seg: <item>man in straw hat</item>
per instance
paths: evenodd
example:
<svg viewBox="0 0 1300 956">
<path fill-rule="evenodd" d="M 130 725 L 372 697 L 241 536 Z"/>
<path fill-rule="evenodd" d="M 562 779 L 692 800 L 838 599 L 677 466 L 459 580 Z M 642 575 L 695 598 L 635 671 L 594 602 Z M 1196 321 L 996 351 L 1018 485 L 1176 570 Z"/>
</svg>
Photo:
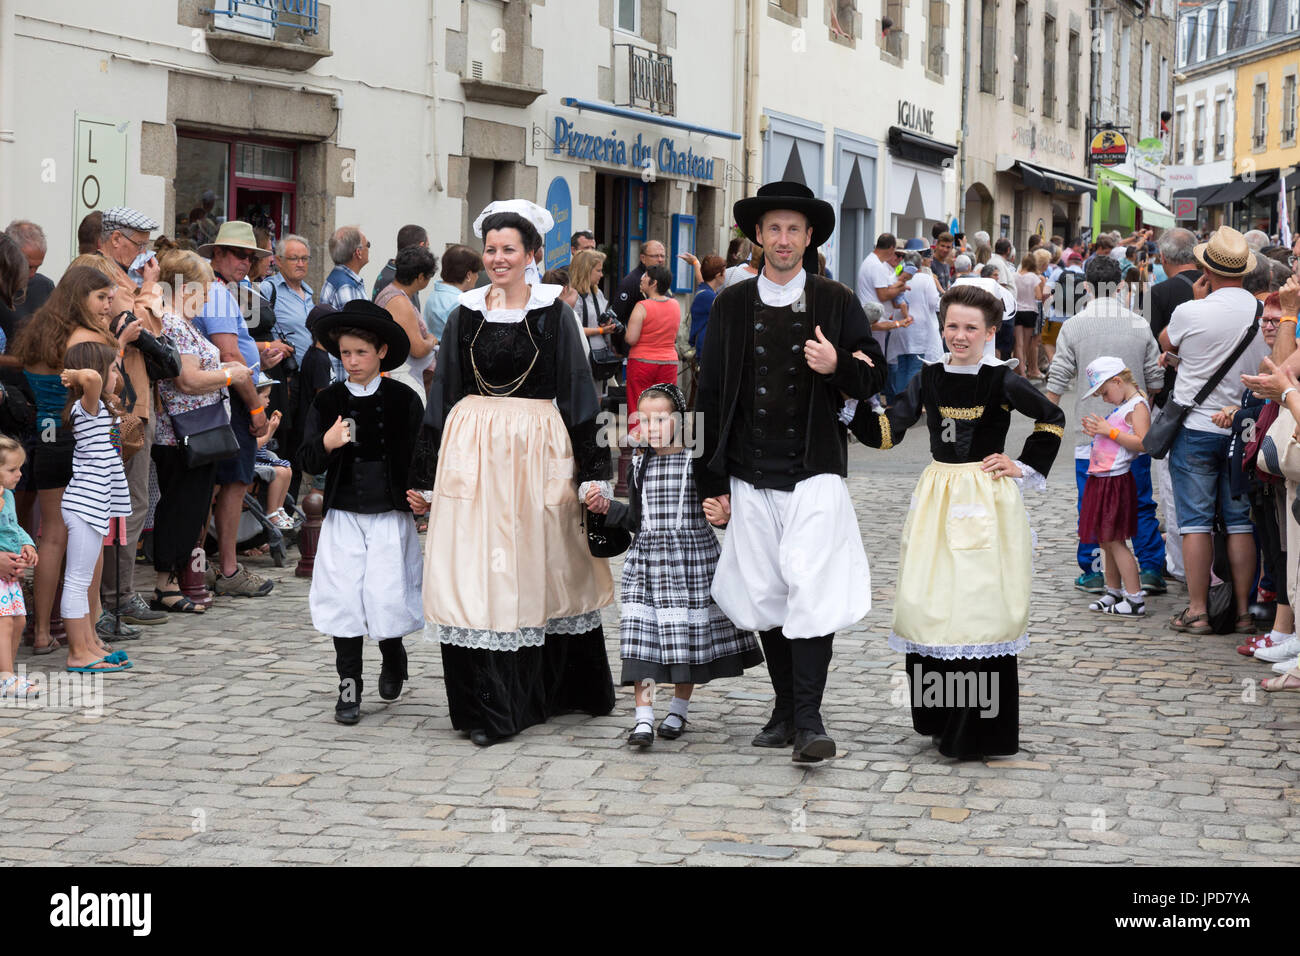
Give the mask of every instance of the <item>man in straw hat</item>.
<svg viewBox="0 0 1300 956">
<path fill-rule="evenodd" d="M 1178 373 L 1172 397 L 1178 404 L 1191 407 L 1169 453 L 1169 462 L 1188 591 L 1188 606 L 1171 620 L 1171 629 L 1194 634 L 1211 633 L 1207 605 L 1212 557 L 1212 532 L 1217 508 L 1226 526 L 1236 601 L 1238 633 L 1254 634 L 1254 626 L 1249 610 L 1249 595 L 1255 572 L 1255 546 L 1248 501 L 1231 497 L 1228 481 L 1230 430 L 1216 425 L 1211 417 L 1223 407 L 1239 404 L 1243 373 L 1254 374 L 1270 351 L 1259 331 L 1260 302 L 1242 287 L 1243 279 L 1253 271 L 1257 260 L 1240 232 L 1223 226 L 1192 251 L 1204 274 L 1194 285 L 1194 299 L 1178 306 L 1159 338 L 1162 349 L 1178 355 Z M 1254 337 L 1203 403 L 1195 404 L 1195 398 L 1247 334 Z"/>
<path fill-rule="evenodd" d="M 253 481 L 257 439 L 268 427 L 264 405 L 258 404 L 255 390 L 251 395 L 232 389 L 230 396 L 231 425 L 240 449 L 238 455 L 217 464 L 216 483 L 219 487 L 214 508 L 220 563 L 214 589 L 217 595 L 257 597 L 268 595 L 274 583 L 248 571 L 237 562 L 238 527 L 245 493 Z M 249 222 L 229 221 L 222 224 L 214 241 L 199 247 L 199 254 L 210 257 L 217 281 L 211 284 L 203 311 L 193 320 L 194 327 L 217 347 L 223 364 L 242 363 L 255 373 L 260 369 L 258 346 L 250 334 L 236 295 L 254 260 L 271 254 L 258 246 Z"/>
<path fill-rule="evenodd" d="M 723 289 L 713 304 L 700 376 L 698 409 L 705 438 L 695 473 L 707 516 L 715 525 L 730 522 L 713 587 L 713 599 L 740 629 L 759 631 L 776 697 L 773 714 L 753 745 L 776 748 L 794 745 L 793 760 L 811 763 L 835 755 L 835 742 L 826 734 L 820 711 L 835 631 L 856 623 L 870 608 L 869 570 L 847 485 L 847 436 L 837 417 L 844 395 L 864 401 L 882 389 L 886 364 L 861 306 L 850 288 L 818 275 L 817 247 L 831 236 L 835 221 L 833 208 L 799 182 L 768 183 L 733 208 L 741 232 L 764 249 L 764 268 L 757 276 Z M 867 363 L 853 357 L 858 349 L 870 357 Z"/>
</svg>

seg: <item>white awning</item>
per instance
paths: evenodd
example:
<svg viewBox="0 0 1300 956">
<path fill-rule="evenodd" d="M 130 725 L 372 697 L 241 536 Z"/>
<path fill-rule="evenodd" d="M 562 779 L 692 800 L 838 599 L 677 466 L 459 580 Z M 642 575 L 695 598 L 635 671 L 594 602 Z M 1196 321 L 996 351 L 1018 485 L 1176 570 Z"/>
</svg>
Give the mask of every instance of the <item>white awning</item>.
<svg viewBox="0 0 1300 956">
<path fill-rule="evenodd" d="M 1110 180 L 1109 184 L 1141 209 L 1143 225 L 1159 228 L 1171 228 L 1176 224 L 1175 216 L 1155 199 L 1147 194 L 1118 181 Z"/>
</svg>

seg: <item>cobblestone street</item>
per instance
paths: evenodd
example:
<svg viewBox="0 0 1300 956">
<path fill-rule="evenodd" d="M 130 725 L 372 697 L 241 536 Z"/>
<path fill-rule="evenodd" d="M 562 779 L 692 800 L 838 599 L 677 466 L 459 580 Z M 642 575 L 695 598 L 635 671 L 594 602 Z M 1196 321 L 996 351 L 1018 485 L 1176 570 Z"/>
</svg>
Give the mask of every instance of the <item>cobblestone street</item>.
<svg viewBox="0 0 1300 956">
<path fill-rule="evenodd" d="M 1038 541 L 1031 648 L 1020 658 L 1022 751 L 1016 758 L 968 764 L 943 758 L 910 728 L 900 655 L 886 647 L 901 525 L 915 478 L 929 457 L 922 429 L 891 453 L 852 448 L 850 481 L 871 564 L 874 608 L 861 625 L 837 637 L 824 714 L 841 756 L 821 766 L 794 766 L 787 752 L 754 749 L 748 741 L 764 722 L 772 698 L 764 669 L 696 691 L 687 735 L 643 753 L 629 750 L 630 690 L 620 690 L 618 711 L 606 718 L 564 717 L 482 751 L 449 728 L 437 645 L 408 637 L 412 677 L 400 702 L 383 705 L 374 690 L 380 655 L 369 646 L 362 723 L 347 729 L 331 719 L 336 685 L 331 644 L 306 619 L 307 582 L 272 568 L 277 587 L 271 600 L 222 601 L 205 618 L 177 617 L 127 645 L 135 670 L 105 678 L 102 716 L 68 706 L 0 710 L 0 859 L 7 863 L 83 864 L 341 863 L 356 864 L 736 863 L 989 864 L 1020 862 L 1234 864 L 1297 860 L 1300 695 L 1253 693 L 1267 667 L 1235 654 L 1233 636 L 1191 637 L 1163 628 L 1186 594 L 1179 584 L 1148 604 L 1153 616 L 1138 624 L 1089 615 L 1084 597 L 1071 587 L 1075 514 L 1068 432 L 1047 491 L 1027 502 Z M 604 614 L 611 665 L 618 674 L 616 605 Z M 18 663 L 44 675 L 63 655 L 35 659 L 24 649 Z M 1016 454 L 1029 424 L 1018 418 L 1007 451 Z"/>
</svg>

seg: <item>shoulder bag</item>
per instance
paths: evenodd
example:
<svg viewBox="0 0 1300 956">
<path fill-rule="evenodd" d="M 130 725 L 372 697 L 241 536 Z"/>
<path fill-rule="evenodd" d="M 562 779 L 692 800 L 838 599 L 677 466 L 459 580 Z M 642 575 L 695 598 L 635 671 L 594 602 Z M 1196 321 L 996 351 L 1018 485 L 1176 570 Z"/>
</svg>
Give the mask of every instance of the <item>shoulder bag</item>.
<svg viewBox="0 0 1300 956">
<path fill-rule="evenodd" d="M 231 458 L 239 453 L 239 446 L 230 423 L 230 418 L 223 400 L 208 405 L 172 415 L 172 424 L 188 468 L 194 468 Z"/>
<path fill-rule="evenodd" d="M 1178 433 L 1183 426 L 1184 420 L 1193 407 L 1200 405 L 1205 401 L 1240 358 L 1259 330 L 1259 317 L 1257 313 L 1246 333 L 1229 356 L 1196 394 L 1191 405 L 1182 405 L 1171 396 L 1153 419 L 1150 427 L 1143 440 L 1144 451 L 1154 459 L 1163 459 L 1167 456 Z"/>
</svg>

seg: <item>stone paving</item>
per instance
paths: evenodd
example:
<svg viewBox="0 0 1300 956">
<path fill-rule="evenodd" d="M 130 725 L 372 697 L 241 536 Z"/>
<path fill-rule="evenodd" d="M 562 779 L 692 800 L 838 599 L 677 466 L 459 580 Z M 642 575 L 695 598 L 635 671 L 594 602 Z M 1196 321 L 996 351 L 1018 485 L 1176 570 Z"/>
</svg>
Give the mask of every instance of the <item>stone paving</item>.
<svg viewBox="0 0 1300 956">
<path fill-rule="evenodd" d="M 786 752 L 754 749 L 748 742 L 769 712 L 771 694 L 764 669 L 696 691 L 689 733 L 644 753 L 629 751 L 630 693 L 620 690 L 618 711 L 607 718 L 564 717 L 483 751 L 450 729 L 436 645 L 408 637 L 412 677 L 400 702 L 384 704 L 372 693 L 380 656 L 369 646 L 364 719 L 351 729 L 332 721 L 335 682 L 331 643 L 309 627 L 305 581 L 268 567 L 277 584 L 273 599 L 220 602 L 206 617 L 178 617 L 127 645 L 135 670 L 103 678 L 101 714 L 87 704 L 0 709 L 0 860 L 6 863 L 119 864 L 344 863 L 349 864 L 745 863 L 956 864 L 1078 863 L 1238 864 L 1297 861 L 1300 695 L 1254 694 L 1251 686 L 1268 668 L 1235 654 L 1236 638 L 1180 636 L 1162 627 L 1184 596 L 1179 586 L 1148 604 L 1155 616 L 1138 623 L 1095 617 L 1073 588 L 1074 496 L 1067 434 L 1048 492 L 1027 502 L 1039 541 L 1031 630 L 1035 644 L 1020 657 L 1022 751 L 1016 758 L 974 763 L 945 759 L 912 731 L 901 692 L 902 658 L 886 646 L 900 527 L 915 477 L 929 458 L 920 431 L 890 453 L 851 447 L 852 488 L 872 568 L 874 609 L 861 625 L 838 636 L 824 713 L 841 755 L 821 766 L 793 766 Z M 612 666 L 617 675 L 617 607 L 604 614 Z M 18 663 L 44 675 L 62 656 L 31 658 L 24 650 Z M 1020 420 L 1008 448 L 1014 453 L 1028 428 Z"/>
</svg>

